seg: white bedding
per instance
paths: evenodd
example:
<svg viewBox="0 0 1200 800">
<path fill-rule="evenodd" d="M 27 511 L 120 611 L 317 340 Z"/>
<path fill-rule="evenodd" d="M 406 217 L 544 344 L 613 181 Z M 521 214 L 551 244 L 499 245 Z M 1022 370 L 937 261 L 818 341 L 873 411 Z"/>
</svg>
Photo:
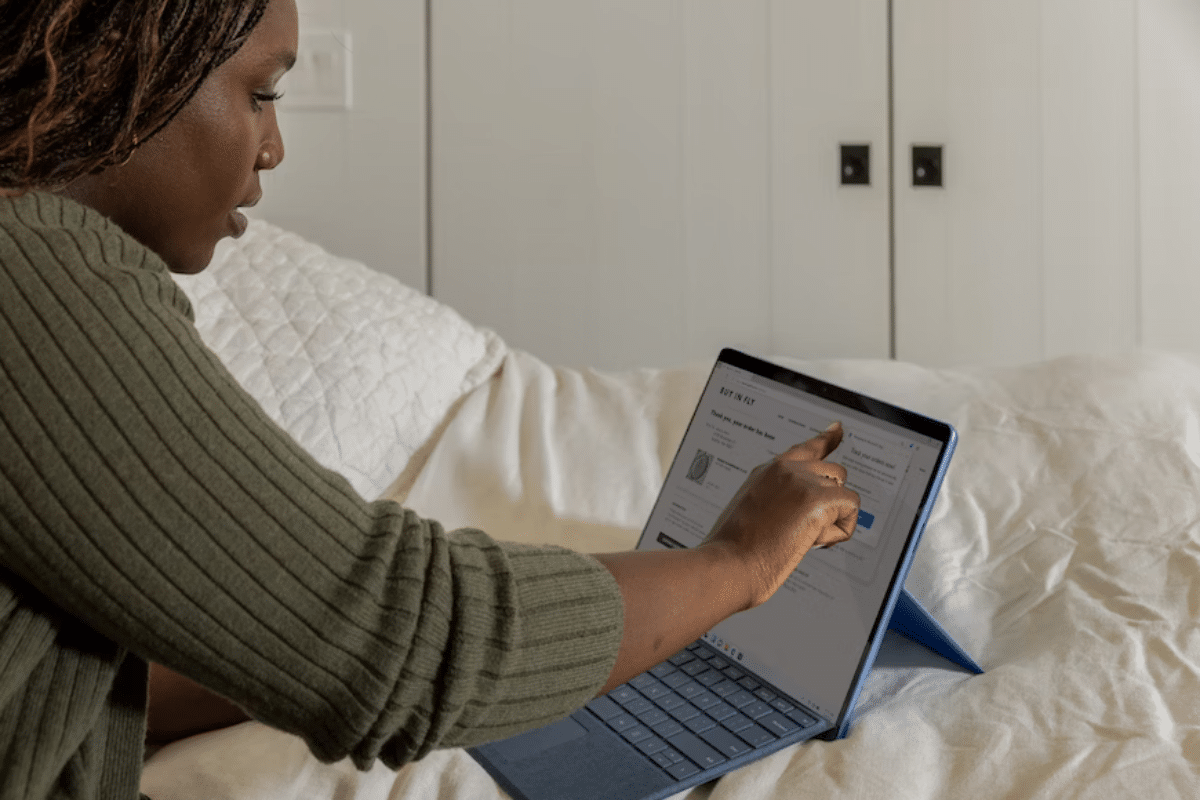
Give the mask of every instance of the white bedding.
<svg viewBox="0 0 1200 800">
<path fill-rule="evenodd" d="M 1121 356 L 1072 358 L 1009 369 L 934 370 L 891 361 L 780 362 L 949 421 L 959 429 L 961 443 L 907 585 L 988 671 L 975 677 L 889 633 L 847 739 L 795 746 L 686 795 L 693 798 L 1193 798 L 1200 795 L 1200 451 L 1200 358 L 1132 352 Z M 635 541 L 710 365 L 610 374 L 553 369 L 529 354 L 514 351 L 431 301 L 354 265 L 355 280 L 330 280 L 313 291 L 307 316 L 320 323 L 330 303 L 353 321 L 323 356 L 335 368 L 373 371 L 406 366 L 407 356 L 392 354 L 363 362 L 349 338 L 407 318 L 409 303 L 452 320 L 476 346 L 454 368 L 426 383 L 437 402 L 390 392 L 362 419 L 352 393 L 324 392 L 322 383 L 306 395 L 309 411 L 289 417 L 282 397 L 313 365 L 277 359 L 269 331 L 255 355 L 222 336 L 227 324 L 255 316 L 294 270 L 269 242 L 283 235 L 261 226 L 225 259 L 250 258 L 220 273 L 222 289 L 198 304 L 206 337 L 293 435 L 334 467 L 347 448 L 330 442 L 367 440 L 393 430 L 404 445 L 389 450 L 385 467 L 370 460 L 388 447 L 355 451 L 347 468 L 447 525 L 475 524 L 503 539 L 560 542 L 589 552 L 625 548 Z M 142 790 L 156 800 L 183 798 L 502 798 L 488 775 L 460 750 L 442 751 L 397 772 L 318 764 L 296 739 L 249 723 L 166 747 L 147 762 Z M 310 270 L 337 261 L 310 249 Z M 263 280 L 263 258 L 283 273 Z M 443 345 L 416 341 L 410 350 Z"/>
</svg>

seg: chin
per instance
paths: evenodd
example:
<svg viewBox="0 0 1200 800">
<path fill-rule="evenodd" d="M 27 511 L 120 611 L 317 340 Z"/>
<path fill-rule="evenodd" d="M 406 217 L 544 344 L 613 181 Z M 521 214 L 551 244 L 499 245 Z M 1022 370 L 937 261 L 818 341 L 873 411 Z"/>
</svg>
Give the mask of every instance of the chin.
<svg viewBox="0 0 1200 800">
<path fill-rule="evenodd" d="M 208 267 L 215 251 L 215 242 L 213 244 L 191 250 L 185 253 L 178 253 L 170 257 L 164 256 L 163 259 L 172 273 L 179 274 L 198 274 Z"/>
</svg>

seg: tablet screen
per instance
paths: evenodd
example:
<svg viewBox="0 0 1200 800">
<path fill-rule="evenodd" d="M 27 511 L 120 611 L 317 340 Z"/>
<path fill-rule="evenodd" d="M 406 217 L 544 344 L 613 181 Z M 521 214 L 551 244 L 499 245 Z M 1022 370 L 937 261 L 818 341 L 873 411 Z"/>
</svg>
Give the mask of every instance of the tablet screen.
<svg viewBox="0 0 1200 800">
<path fill-rule="evenodd" d="M 954 433 L 948 425 L 727 349 L 716 364 L 640 540 L 639 549 L 690 547 L 700 543 L 753 468 L 840 421 L 846 431 L 841 445 L 828 459 L 847 468 L 847 485 L 861 496 L 861 509 L 855 534 L 848 542 L 808 553 L 780 590 L 765 604 L 727 619 L 705 635 L 709 643 L 829 719 L 840 719 L 853 695 L 890 592 L 903 575 L 953 447 Z"/>
</svg>

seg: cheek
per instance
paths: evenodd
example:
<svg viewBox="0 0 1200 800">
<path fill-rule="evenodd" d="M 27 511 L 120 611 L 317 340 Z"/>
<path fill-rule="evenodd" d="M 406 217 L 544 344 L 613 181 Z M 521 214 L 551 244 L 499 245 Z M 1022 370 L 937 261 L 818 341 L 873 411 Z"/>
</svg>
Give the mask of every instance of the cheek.
<svg viewBox="0 0 1200 800">
<path fill-rule="evenodd" d="M 245 190 L 252 180 L 257 148 L 256 134 L 252 125 L 232 116 L 207 120 L 203 132 L 191 139 L 190 172 L 193 177 L 193 198 L 203 198 L 213 214 L 223 210 L 227 213 L 244 198 Z"/>
</svg>

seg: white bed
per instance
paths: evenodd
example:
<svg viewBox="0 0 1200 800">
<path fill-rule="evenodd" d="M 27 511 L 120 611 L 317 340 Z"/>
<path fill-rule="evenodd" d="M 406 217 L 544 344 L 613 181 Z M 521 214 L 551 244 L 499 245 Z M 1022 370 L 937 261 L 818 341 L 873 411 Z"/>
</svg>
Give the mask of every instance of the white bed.
<svg viewBox="0 0 1200 800">
<path fill-rule="evenodd" d="M 938 370 L 889 361 L 777 359 L 798 369 L 952 422 L 961 435 L 959 448 L 907 585 L 988 671 L 975 677 L 889 633 L 847 739 L 792 747 L 685 795 L 690 798 L 1195 798 L 1200 792 L 1200 358 L 1146 352 L 1107 357 L 1077 357 L 1013 368 Z M 478 525 L 501 539 L 562 543 L 588 552 L 632 547 L 711 365 L 615 373 L 554 369 L 418 293 L 259 221 L 239 243 L 223 245 L 211 270 L 186 282 L 203 335 L 268 411 L 323 462 L 344 472 L 365 496 L 389 495 L 448 525 Z M 461 750 L 440 751 L 397 772 L 317 763 L 297 739 L 248 723 L 170 745 L 147 760 L 142 789 L 155 800 L 195 798 L 482 799 L 505 796 L 483 770 Z"/>
</svg>

